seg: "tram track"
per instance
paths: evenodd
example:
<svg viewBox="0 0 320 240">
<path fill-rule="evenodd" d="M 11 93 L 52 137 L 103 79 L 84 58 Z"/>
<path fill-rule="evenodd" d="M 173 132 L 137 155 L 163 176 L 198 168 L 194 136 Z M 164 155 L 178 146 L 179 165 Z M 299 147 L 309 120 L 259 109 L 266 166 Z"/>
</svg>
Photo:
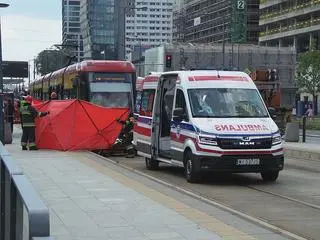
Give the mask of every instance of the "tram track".
<svg viewBox="0 0 320 240">
<path fill-rule="evenodd" d="M 255 190 L 257 191 L 266 193 L 286 200 L 301 204 L 305 206 L 319 210 L 320 210 L 320 206 L 318 205 L 312 204 L 304 201 L 298 200 L 300 199 L 295 199 L 287 196 L 275 193 L 270 191 L 266 191 L 255 187 L 249 186 L 245 186 L 248 187 L 250 189 Z"/>
<path fill-rule="evenodd" d="M 288 211 L 283 208 L 279 214 L 289 214 L 288 217 L 292 214 L 293 209 L 297 209 L 298 211 L 295 216 L 299 219 L 309 221 L 310 213 L 313 213 L 316 217 L 320 219 L 320 206 L 285 194 L 280 194 L 273 191 L 257 187 L 258 184 L 262 184 L 262 181 L 256 180 L 252 178 L 240 175 L 230 182 L 224 183 L 224 179 L 215 185 L 212 180 L 206 181 L 202 184 L 190 184 L 186 182 L 181 171 L 174 168 L 164 167 L 159 171 L 152 172 L 145 170 L 143 159 L 139 158 L 134 160 L 117 157 L 108 158 L 100 156 L 103 159 L 142 176 L 178 191 L 188 195 L 219 208 L 225 210 L 272 231 L 283 235 L 291 239 L 320 239 L 320 235 L 316 233 L 312 234 L 307 234 L 308 230 L 302 232 L 298 229 L 294 229 L 290 224 L 281 222 L 282 220 L 273 219 L 272 214 L 270 218 L 269 214 L 264 215 L 264 211 L 251 211 L 250 207 L 245 207 L 241 206 L 241 202 L 245 202 L 242 198 L 250 200 L 250 196 L 254 199 L 265 199 L 266 203 L 264 207 L 266 213 L 271 206 L 271 212 L 274 210 L 268 201 L 280 204 L 279 208 L 288 205 Z M 234 197 L 239 193 L 240 204 L 235 201 L 228 201 L 229 194 Z M 258 202 L 258 206 L 252 208 L 258 208 L 265 204 L 262 202 Z M 232 191 L 227 189 L 232 187 Z M 240 192 L 245 192 L 248 196 L 242 193 Z M 235 193 L 231 194 L 234 189 Z M 239 179 L 240 183 L 236 183 Z"/>
</svg>

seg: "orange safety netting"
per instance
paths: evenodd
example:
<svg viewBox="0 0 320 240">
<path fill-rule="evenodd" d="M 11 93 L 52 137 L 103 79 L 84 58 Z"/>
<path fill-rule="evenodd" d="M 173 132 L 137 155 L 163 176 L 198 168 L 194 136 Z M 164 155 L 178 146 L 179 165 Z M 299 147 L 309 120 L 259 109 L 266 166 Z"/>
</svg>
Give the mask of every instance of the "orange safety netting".
<svg viewBox="0 0 320 240">
<path fill-rule="evenodd" d="M 129 109 L 119 108 L 106 108 L 98 106 L 82 100 L 59 100 L 57 101 L 46 101 L 48 102 L 34 104 L 38 111 L 45 112 L 49 110 L 50 114 L 41 118 L 37 118 L 36 123 L 36 143 L 38 148 L 43 149 L 50 149 L 67 151 L 80 150 L 90 150 L 109 149 L 114 143 L 122 128 L 122 125 L 117 122 L 117 119 L 125 120 L 128 117 Z"/>
</svg>

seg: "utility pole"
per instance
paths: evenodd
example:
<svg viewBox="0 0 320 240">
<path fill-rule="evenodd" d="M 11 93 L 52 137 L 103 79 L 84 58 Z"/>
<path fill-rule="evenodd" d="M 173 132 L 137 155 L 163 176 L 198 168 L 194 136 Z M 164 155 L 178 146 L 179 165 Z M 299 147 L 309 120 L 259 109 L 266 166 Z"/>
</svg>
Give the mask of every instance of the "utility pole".
<svg viewBox="0 0 320 240">
<path fill-rule="evenodd" d="M 77 61 L 79 64 L 80 60 L 80 54 L 81 48 L 80 47 L 81 41 L 80 37 L 81 37 L 79 33 L 78 38 L 77 53 Z"/>
<path fill-rule="evenodd" d="M 35 80 L 36 76 L 36 59 L 33 59 L 34 64 L 33 65 L 33 80 Z"/>
<path fill-rule="evenodd" d="M 29 65 L 30 59 L 28 62 L 28 85 L 30 88 L 30 84 L 31 80 L 30 81 L 31 78 L 30 73 L 31 75 L 30 71 L 30 67 L 32 66 Z"/>
<path fill-rule="evenodd" d="M 141 71 L 142 59 L 141 61 L 142 55 L 142 41 L 141 43 L 142 39 L 139 39 L 139 76 L 141 76 Z"/>
<path fill-rule="evenodd" d="M 224 69 L 225 63 L 225 17 L 223 14 L 223 33 L 222 46 L 223 50 L 222 48 L 223 59 L 223 63 L 222 65 L 224 66 L 222 66 Z"/>
</svg>

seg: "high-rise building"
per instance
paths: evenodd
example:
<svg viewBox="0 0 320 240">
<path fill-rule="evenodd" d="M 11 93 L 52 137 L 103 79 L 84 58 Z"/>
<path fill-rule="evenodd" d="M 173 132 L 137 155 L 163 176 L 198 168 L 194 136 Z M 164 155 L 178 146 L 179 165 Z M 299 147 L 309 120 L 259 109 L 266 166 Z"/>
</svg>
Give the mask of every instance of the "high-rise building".
<svg viewBox="0 0 320 240">
<path fill-rule="evenodd" d="M 119 60 L 124 58 L 124 11 L 127 0 L 81 0 L 80 17 L 81 30 L 84 44 L 84 59 L 98 59 Z"/>
<path fill-rule="evenodd" d="M 135 0 L 134 5 L 127 8 L 132 9 L 126 12 L 126 52 L 128 57 L 133 50 L 138 48 L 140 52 L 147 48 L 154 47 L 158 46 L 164 43 L 170 43 L 172 40 L 172 18 L 173 0 Z"/>
<path fill-rule="evenodd" d="M 184 0 L 183 4 L 173 13 L 174 24 L 173 41 L 178 42 L 204 43 L 221 42 L 248 43 L 258 43 L 259 25 L 259 0 L 218 0 L 214 1 L 210 0 Z"/>
<path fill-rule="evenodd" d="M 77 61 L 82 60 L 83 56 L 83 46 L 81 33 L 80 28 L 80 0 L 62 0 L 62 36 L 63 48 L 68 49 L 68 53 L 76 57 Z"/>
<path fill-rule="evenodd" d="M 263 0 L 260 4 L 260 18 L 259 23 L 261 30 L 259 39 L 260 45 L 285 47 L 294 46 L 297 52 L 303 52 L 309 49 L 309 47 L 313 39 L 314 39 L 317 46 L 320 47 L 320 2 L 312 0 L 303 0 L 269 1 Z"/>
<path fill-rule="evenodd" d="M 173 12 L 181 9 L 182 7 L 183 9 L 184 3 L 185 0 L 173 0 Z"/>
</svg>

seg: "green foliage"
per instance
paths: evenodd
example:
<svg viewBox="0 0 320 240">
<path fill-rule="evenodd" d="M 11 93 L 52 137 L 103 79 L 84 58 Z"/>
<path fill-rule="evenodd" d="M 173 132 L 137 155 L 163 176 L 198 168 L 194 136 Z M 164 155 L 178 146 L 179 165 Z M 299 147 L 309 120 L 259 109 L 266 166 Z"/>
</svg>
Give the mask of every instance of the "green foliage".
<svg viewBox="0 0 320 240">
<path fill-rule="evenodd" d="M 299 54 L 299 65 L 296 74 L 296 81 L 297 85 L 301 91 L 312 94 L 314 97 L 320 90 L 320 51 L 316 50 L 315 46 L 311 46 L 309 51 L 304 53 Z"/>
<path fill-rule="evenodd" d="M 43 75 L 59 69 L 65 66 L 68 60 L 66 56 L 60 51 L 56 50 L 45 50 L 41 52 L 37 55 L 36 61 L 36 65 L 37 73 Z"/>
</svg>

